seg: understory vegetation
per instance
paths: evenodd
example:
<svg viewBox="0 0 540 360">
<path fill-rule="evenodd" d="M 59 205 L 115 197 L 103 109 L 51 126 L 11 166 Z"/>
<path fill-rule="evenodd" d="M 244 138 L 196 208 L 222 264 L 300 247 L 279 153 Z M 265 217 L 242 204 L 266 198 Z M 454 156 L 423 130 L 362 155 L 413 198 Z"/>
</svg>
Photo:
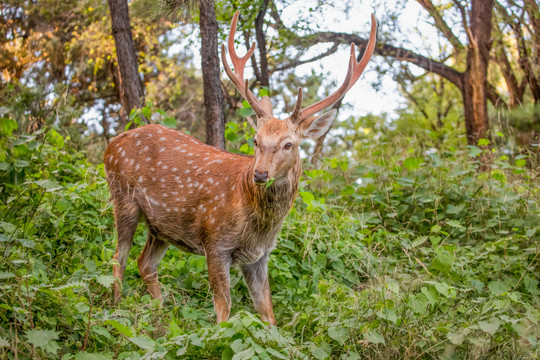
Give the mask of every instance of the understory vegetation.
<svg viewBox="0 0 540 360">
<path fill-rule="evenodd" d="M 268 328 L 255 314 L 248 292 L 239 272 L 232 270 L 232 318 L 227 322 L 216 325 L 204 256 L 189 255 L 171 247 L 158 268 L 165 302 L 162 306 L 148 295 L 135 263 L 146 239 L 142 224 L 137 232 L 123 283 L 124 295 L 119 305 L 112 302 L 112 258 L 116 245 L 113 216 L 102 165 L 90 163 L 85 152 L 75 148 L 69 136 L 56 127 L 45 127 L 31 134 L 20 134 L 13 119 L 1 119 L 0 190 L 0 358 L 75 359 L 379 359 L 399 358 L 484 359 L 538 358 L 540 308 L 539 271 L 540 199 L 535 153 L 524 150 L 515 151 L 503 146 L 492 151 L 486 139 L 480 148 L 466 145 L 431 147 L 433 134 L 421 132 L 405 136 L 386 128 L 376 140 L 362 133 L 341 156 L 324 159 L 315 168 L 306 164 L 298 198 L 280 234 L 278 244 L 270 258 L 269 275 L 278 327 Z M 490 170 L 479 172 L 481 158 L 492 158 Z M 505 142 L 505 135 L 498 132 L 496 141 Z"/>
</svg>

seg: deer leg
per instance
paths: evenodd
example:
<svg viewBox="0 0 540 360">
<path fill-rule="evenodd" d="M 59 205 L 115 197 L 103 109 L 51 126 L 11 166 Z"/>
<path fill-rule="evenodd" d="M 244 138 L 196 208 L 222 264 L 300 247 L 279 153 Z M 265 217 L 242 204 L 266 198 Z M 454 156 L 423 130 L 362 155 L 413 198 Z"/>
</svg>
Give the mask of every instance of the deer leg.
<svg viewBox="0 0 540 360">
<path fill-rule="evenodd" d="M 113 198 L 116 226 L 118 237 L 116 252 L 113 258 L 118 262 L 113 265 L 113 275 L 115 279 L 113 290 L 114 301 L 116 302 L 120 300 L 122 294 L 121 285 L 129 254 L 132 244 L 134 233 L 135 233 L 140 215 L 140 209 L 137 204 L 129 201 L 114 200 Z"/>
<path fill-rule="evenodd" d="M 158 264 L 164 256 L 169 246 L 167 242 L 159 239 L 155 233 L 149 228 L 147 241 L 143 250 L 138 260 L 138 265 L 140 273 L 141 274 L 149 292 L 154 299 L 162 299 L 158 275 Z"/>
<path fill-rule="evenodd" d="M 268 255 L 266 255 L 253 264 L 242 265 L 241 268 L 243 275 L 253 300 L 256 311 L 261 315 L 261 319 L 267 322 L 271 325 L 276 325 L 276 321 L 274 316 L 270 288 L 267 273 L 267 265 Z"/>
<path fill-rule="evenodd" d="M 228 320 L 231 306 L 230 291 L 230 257 L 227 255 L 206 253 L 210 285 L 213 295 L 214 306 L 217 317 L 217 322 L 220 323 Z"/>
</svg>

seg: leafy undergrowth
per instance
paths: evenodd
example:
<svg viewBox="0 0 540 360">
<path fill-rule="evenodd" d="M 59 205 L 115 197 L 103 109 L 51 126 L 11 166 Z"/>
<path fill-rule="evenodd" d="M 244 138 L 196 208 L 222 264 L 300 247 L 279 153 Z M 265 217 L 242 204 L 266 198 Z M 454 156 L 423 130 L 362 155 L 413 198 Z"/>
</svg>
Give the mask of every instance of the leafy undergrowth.
<svg viewBox="0 0 540 360">
<path fill-rule="evenodd" d="M 232 319 L 216 326 L 204 258 L 170 249 L 160 266 L 160 276 L 165 299 L 163 306 L 146 295 L 135 261 L 145 242 L 144 227 L 138 228 L 125 277 L 123 301 L 116 305 L 112 303 L 112 257 L 115 247 L 114 223 L 102 167 L 89 164 L 80 153 L 73 152 L 55 130 L 14 137 L 8 121 L 3 125 L 0 196 L 0 357 L 10 359 L 138 359 L 265 359 L 512 358 L 538 358 L 540 307 L 539 273 L 539 183 L 523 155 L 512 159 L 494 153 L 492 170 L 478 173 L 479 148 L 390 155 L 370 148 L 357 165 L 346 159 L 328 159 L 316 169 L 306 169 L 296 206 L 287 219 L 269 263 L 269 273 L 278 327 L 267 328 L 254 313 L 249 294 L 237 270 L 232 272 Z"/>
</svg>

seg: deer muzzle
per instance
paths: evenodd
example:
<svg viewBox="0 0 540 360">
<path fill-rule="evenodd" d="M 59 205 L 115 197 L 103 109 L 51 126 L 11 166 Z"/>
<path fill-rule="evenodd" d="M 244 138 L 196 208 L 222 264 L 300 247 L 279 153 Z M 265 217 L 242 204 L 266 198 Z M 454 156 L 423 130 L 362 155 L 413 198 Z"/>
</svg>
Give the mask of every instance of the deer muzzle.
<svg viewBox="0 0 540 360">
<path fill-rule="evenodd" d="M 256 184 L 263 184 L 267 182 L 268 180 L 268 171 L 263 171 L 255 170 L 254 173 L 254 180 Z"/>
</svg>

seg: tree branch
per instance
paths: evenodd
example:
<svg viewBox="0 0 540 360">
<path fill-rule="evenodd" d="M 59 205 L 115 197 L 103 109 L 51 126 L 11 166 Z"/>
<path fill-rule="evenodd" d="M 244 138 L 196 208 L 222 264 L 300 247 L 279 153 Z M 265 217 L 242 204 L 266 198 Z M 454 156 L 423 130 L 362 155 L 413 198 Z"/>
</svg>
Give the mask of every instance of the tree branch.
<svg viewBox="0 0 540 360">
<path fill-rule="evenodd" d="M 443 18 L 439 11 L 436 9 L 431 0 L 416 0 L 420 5 L 425 8 L 434 20 L 435 21 L 435 25 L 448 40 L 458 52 L 464 49 L 464 46 L 450 28 Z"/>
<path fill-rule="evenodd" d="M 404 48 L 380 43 L 376 45 L 374 52 L 378 55 L 393 58 L 399 61 L 405 61 L 417 65 L 425 70 L 439 75 L 456 85 L 461 90 L 463 85 L 462 84 L 463 73 L 460 72 L 440 62 L 433 60 Z M 348 44 L 355 43 L 363 52 L 367 45 L 367 41 L 357 35 L 353 34 L 333 32 L 320 32 L 293 40 L 296 46 L 305 48 L 320 43 Z"/>
</svg>

